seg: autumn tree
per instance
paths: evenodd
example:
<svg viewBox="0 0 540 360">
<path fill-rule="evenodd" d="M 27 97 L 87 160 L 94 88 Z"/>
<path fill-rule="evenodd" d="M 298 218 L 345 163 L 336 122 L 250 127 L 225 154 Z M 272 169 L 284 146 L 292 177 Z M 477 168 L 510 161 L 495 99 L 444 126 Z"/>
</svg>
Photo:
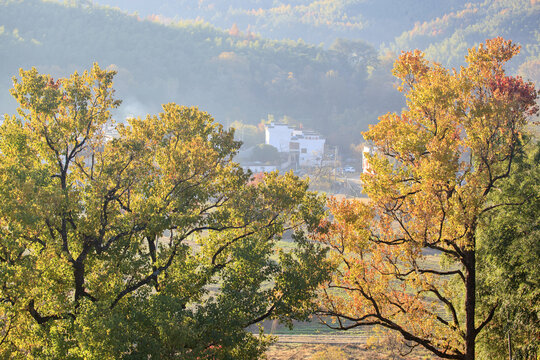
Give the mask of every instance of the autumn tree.
<svg viewBox="0 0 540 360">
<path fill-rule="evenodd" d="M 267 144 L 258 144 L 252 148 L 251 159 L 254 161 L 259 161 L 263 163 L 267 163 L 274 164 L 278 163 L 280 159 L 280 155 L 278 150 L 274 146 Z"/>
<path fill-rule="evenodd" d="M 420 346 L 445 359 L 475 359 L 476 338 L 498 311 L 498 301 L 481 311 L 477 301 L 477 239 L 479 222 L 491 212 L 502 207 L 523 205 L 523 200 L 492 197 L 504 180 L 516 171 L 515 158 L 523 143 L 523 132 L 528 118 L 539 112 L 535 102 L 537 94 L 533 84 L 505 74 L 503 65 L 519 52 L 519 46 L 496 37 L 469 50 L 466 60 L 468 65 L 458 71 L 445 69 L 440 64 L 428 62 L 420 51 L 402 53 L 392 71 L 401 81 L 400 91 L 406 96 L 407 108 L 400 114 L 390 113 L 379 118 L 379 123 L 371 127 L 364 135 L 378 150 L 369 160 L 374 173 L 361 177 L 370 203 L 351 200 L 329 202 L 334 219 L 322 225 L 319 240 L 331 248 L 331 258 L 337 267 L 332 280 L 325 288 L 321 297 L 322 314 L 334 317 L 337 321 L 334 327 L 344 330 L 366 325 L 374 325 L 400 333 L 410 348 Z"/>
<path fill-rule="evenodd" d="M 307 191 L 307 183 L 290 174 L 281 176 L 275 173 L 254 179 L 231 160 L 241 144 L 208 114 L 195 108 L 166 104 L 160 114 L 115 125 L 110 111 L 120 105 L 112 88 L 114 72 L 101 69 L 95 64 L 92 70 L 55 81 L 33 69 L 20 72 L 20 77 L 14 79 L 12 94 L 19 103 L 18 116 L 6 116 L 0 130 L 0 357 L 34 359 L 234 359 L 252 359 L 258 357 L 269 343 L 268 337 L 254 335 L 245 328 L 267 318 L 276 318 L 286 321 L 305 318 L 312 310 L 311 300 L 314 290 L 325 277 L 324 253 L 305 240 L 302 232 L 317 224 L 323 211 L 323 203 L 319 197 Z M 292 252 L 278 252 L 275 245 L 286 230 L 292 230 L 298 247 Z"/>
</svg>

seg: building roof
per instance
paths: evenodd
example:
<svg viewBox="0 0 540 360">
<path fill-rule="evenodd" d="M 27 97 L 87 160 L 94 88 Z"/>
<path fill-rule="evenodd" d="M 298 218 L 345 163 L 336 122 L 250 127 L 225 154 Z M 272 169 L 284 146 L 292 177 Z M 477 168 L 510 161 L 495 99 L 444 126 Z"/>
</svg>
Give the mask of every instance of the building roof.
<svg viewBox="0 0 540 360">
<path fill-rule="evenodd" d="M 283 123 L 271 123 L 264 126 L 268 127 L 266 128 L 283 127 L 288 127 L 289 129 L 294 130 L 295 134 L 291 136 L 291 140 L 295 140 L 304 138 L 306 136 L 311 136 L 318 137 L 317 141 L 318 140 L 324 140 L 324 139 L 318 132 L 311 130 L 305 130 L 293 127 L 287 124 Z"/>
</svg>

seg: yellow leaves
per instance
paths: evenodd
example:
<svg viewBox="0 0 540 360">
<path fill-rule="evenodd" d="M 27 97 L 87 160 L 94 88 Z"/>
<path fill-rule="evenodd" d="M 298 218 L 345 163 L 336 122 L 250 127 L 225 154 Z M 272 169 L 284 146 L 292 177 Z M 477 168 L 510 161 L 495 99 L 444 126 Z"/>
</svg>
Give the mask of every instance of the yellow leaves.
<svg viewBox="0 0 540 360">
<path fill-rule="evenodd" d="M 403 52 L 401 54 L 394 64 L 393 75 L 402 80 L 402 85 L 399 89 L 400 91 L 404 91 L 403 85 L 407 85 L 410 87 L 424 76 L 428 70 L 428 63 L 423 54 L 418 49 L 413 51 Z"/>
<path fill-rule="evenodd" d="M 519 47 L 498 37 L 470 50 L 467 60 L 470 64 L 459 71 L 449 71 L 434 63 L 429 63 L 419 51 L 403 53 L 396 62 L 394 72 L 402 81 L 402 90 L 407 98 L 407 108 L 400 114 L 385 114 L 363 136 L 375 145 L 375 153 L 368 156 L 371 172 L 361 178 L 370 202 L 363 206 L 353 201 L 328 201 L 333 218 L 324 224 L 318 239 L 330 248 L 329 255 L 336 269 L 330 284 L 337 289 L 328 295 L 324 304 L 335 312 L 351 318 L 367 317 L 380 320 L 380 324 L 397 323 L 396 330 L 413 334 L 447 350 L 449 345 L 457 352 L 465 348 L 462 335 L 465 331 L 458 314 L 463 300 L 460 296 L 473 287 L 465 274 L 471 266 L 464 254 L 474 254 L 477 223 L 488 200 L 488 195 L 513 168 L 512 163 L 515 151 L 521 147 L 521 139 L 527 117 L 539 112 L 535 102 L 538 94 L 533 85 L 505 75 L 502 65 L 519 51 Z M 441 266 L 433 263 L 426 251 L 443 254 L 448 263 Z"/>
<path fill-rule="evenodd" d="M 25 71 L 21 69 L 20 74 L 20 80 L 14 77 L 14 86 L 11 92 L 20 105 L 18 111 L 31 139 L 31 146 L 48 162 L 59 166 L 64 160 L 71 161 L 75 155 L 89 147 L 99 147 L 102 141 L 101 137 L 97 136 L 106 122 L 110 120 L 110 109 L 117 107 L 119 103 L 113 97 L 114 91 L 110 88 L 114 72 L 100 69 L 95 63 L 92 71 L 81 74 L 75 73 L 68 78 L 64 78 L 54 81 L 51 76 L 39 74 L 35 68 Z"/>
<path fill-rule="evenodd" d="M 491 68 L 496 71 L 502 71 L 501 66 L 506 62 L 519 53 L 521 47 L 515 44 L 510 40 L 505 40 L 501 37 L 497 37 L 492 39 L 487 39 L 485 43 L 480 44 L 477 49 L 474 47 L 469 50 L 466 60 L 469 64 L 476 65 L 482 70 L 485 71 Z"/>
</svg>

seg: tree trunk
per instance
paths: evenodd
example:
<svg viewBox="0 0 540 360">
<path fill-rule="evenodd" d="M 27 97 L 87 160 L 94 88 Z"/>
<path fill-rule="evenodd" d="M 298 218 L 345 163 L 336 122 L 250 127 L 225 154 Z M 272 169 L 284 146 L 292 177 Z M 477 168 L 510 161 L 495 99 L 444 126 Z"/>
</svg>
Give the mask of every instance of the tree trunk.
<svg viewBox="0 0 540 360">
<path fill-rule="evenodd" d="M 512 350 L 511 337 L 511 333 L 509 329 L 508 334 L 508 346 L 509 360 L 512 360 Z"/>
<path fill-rule="evenodd" d="M 74 297 L 77 304 L 82 297 L 84 292 L 85 269 L 84 262 L 84 261 L 76 261 L 73 265 L 73 271 L 75 286 L 75 290 Z"/>
<path fill-rule="evenodd" d="M 85 280 L 85 264 L 86 258 L 90 250 L 90 246 L 87 242 L 86 244 L 84 244 L 81 252 L 77 258 L 72 264 L 75 287 L 74 299 L 76 303 L 76 307 L 79 307 L 79 302 L 85 294 L 85 286 L 84 288 Z"/>
<path fill-rule="evenodd" d="M 466 277 L 466 296 L 465 301 L 466 323 L 466 337 L 465 341 L 466 345 L 466 349 L 465 360 L 475 360 L 475 341 L 476 337 L 475 320 L 476 296 L 476 267 L 475 250 L 474 249 L 465 251 Z"/>
</svg>

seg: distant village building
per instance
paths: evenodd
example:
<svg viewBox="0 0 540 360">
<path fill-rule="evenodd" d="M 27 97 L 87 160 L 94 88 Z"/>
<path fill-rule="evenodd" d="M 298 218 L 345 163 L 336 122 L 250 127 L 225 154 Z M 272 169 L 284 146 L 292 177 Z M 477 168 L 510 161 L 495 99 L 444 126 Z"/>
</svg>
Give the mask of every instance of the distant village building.
<svg viewBox="0 0 540 360">
<path fill-rule="evenodd" d="M 294 131 L 289 146 L 291 156 L 297 159 L 299 165 L 311 167 L 316 166 L 320 166 L 322 162 L 324 151 L 325 139 L 315 132 Z"/>
<path fill-rule="evenodd" d="M 321 165 L 324 153 L 325 139 L 315 132 L 296 129 L 286 124 L 272 123 L 265 127 L 265 143 L 273 146 L 277 148 L 280 153 L 289 153 L 291 163 L 300 166 L 312 167 Z"/>
<path fill-rule="evenodd" d="M 294 128 L 286 124 L 274 123 L 265 126 L 265 143 L 274 146 L 280 152 L 288 153 L 289 151 L 290 140 L 293 134 Z"/>
<path fill-rule="evenodd" d="M 255 163 L 252 163 L 248 164 L 242 165 L 242 167 L 245 171 L 249 170 L 254 174 L 266 172 L 272 172 L 277 170 L 277 166 L 273 165 L 259 164 Z"/>
</svg>

